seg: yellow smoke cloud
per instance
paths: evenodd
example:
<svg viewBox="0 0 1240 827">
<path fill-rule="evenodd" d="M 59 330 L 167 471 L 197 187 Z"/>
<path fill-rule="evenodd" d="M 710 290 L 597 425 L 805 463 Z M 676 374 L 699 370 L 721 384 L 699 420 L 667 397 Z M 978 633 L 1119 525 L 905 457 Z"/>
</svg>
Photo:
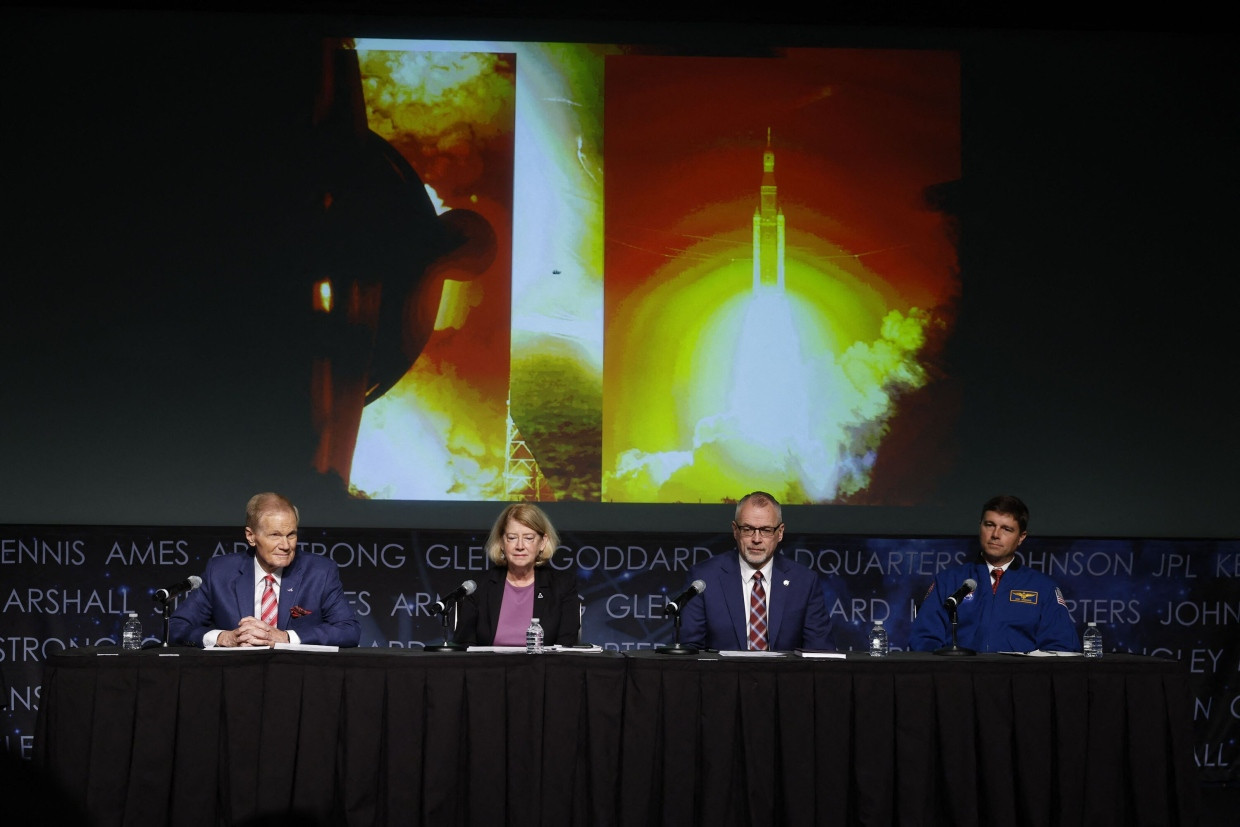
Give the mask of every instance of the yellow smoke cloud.
<svg viewBox="0 0 1240 827">
<path fill-rule="evenodd" d="M 604 480 L 605 500 L 635 502 L 717 502 L 759 487 L 781 495 L 788 502 L 832 502 L 867 487 L 875 456 L 900 395 L 926 384 L 927 375 L 917 359 L 934 319 L 922 309 L 893 310 L 865 281 L 818 262 L 789 262 L 788 288 L 751 288 L 743 262 L 692 271 L 683 278 L 670 277 L 623 309 L 621 323 L 613 325 L 626 357 L 621 367 L 628 403 L 611 408 L 611 421 L 605 424 L 605 458 L 611 458 Z M 858 335 L 867 329 L 878 335 L 866 340 Z"/>
<path fill-rule="evenodd" d="M 426 360 L 419 360 L 394 388 L 364 409 L 350 485 L 352 494 L 369 498 L 460 500 L 502 499 L 503 491 L 505 409 L 479 393 L 457 375 L 452 365 L 437 366 Z"/>
<path fill-rule="evenodd" d="M 392 142 L 417 141 L 429 155 L 471 150 L 479 143 L 498 134 L 502 125 L 510 123 L 514 101 L 513 68 L 506 56 L 486 53 L 419 52 L 400 51 L 358 51 L 367 105 L 367 118 L 371 129 Z"/>
</svg>

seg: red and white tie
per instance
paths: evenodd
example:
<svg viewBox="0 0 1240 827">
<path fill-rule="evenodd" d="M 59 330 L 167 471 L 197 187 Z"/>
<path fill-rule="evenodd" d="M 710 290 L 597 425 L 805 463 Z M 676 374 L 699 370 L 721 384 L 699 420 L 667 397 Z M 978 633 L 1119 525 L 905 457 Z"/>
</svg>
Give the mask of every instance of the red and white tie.
<svg viewBox="0 0 1240 827">
<path fill-rule="evenodd" d="M 767 632 L 767 604 L 762 573 L 758 571 L 753 574 L 753 583 L 750 595 L 750 604 L 748 638 L 748 649 L 753 650 L 764 650 L 768 649 Z"/>
<path fill-rule="evenodd" d="M 272 574 L 267 574 L 264 579 L 265 585 L 261 601 L 261 621 L 273 627 L 277 625 L 278 611 L 278 602 L 276 592 L 274 587 L 275 579 Z"/>
</svg>

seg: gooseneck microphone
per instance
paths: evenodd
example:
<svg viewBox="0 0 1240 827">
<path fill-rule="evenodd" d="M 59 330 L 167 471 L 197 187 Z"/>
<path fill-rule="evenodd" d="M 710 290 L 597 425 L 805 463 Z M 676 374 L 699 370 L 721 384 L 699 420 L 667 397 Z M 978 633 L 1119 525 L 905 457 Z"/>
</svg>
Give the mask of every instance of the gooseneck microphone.
<svg viewBox="0 0 1240 827">
<path fill-rule="evenodd" d="M 158 602 L 165 603 L 175 597 L 193 590 L 197 588 L 202 584 L 202 578 L 196 575 L 191 575 L 185 580 L 171 586 L 157 590 L 153 595 L 153 599 Z"/>
<path fill-rule="evenodd" d="M 431 615 L 445 613 L 449 607 L 453 605 L 466 596 L 473 594 L 476 589 L 476 583 L 472 580 L 466 580 L 454 590 L 432 605 L 431 610 Z"/>
<path fill-rule="evenodd" d="M 977 581 L 969 577 L 944 603 L 951 625 L 951 640 L 950 644 L 934 651 L 935 655 L 956 656 L 976 656 L 976 651 L 959 646 L 957 642 L 958 623 L 957 616 L 957 608 L 961 601 L 977 587 Z"/>
<path fill-rule="evenodd" d="M 674 643 L 670 645 L 660 646 L 655 649 L 661 654 L 671 654 L 676 655 L 695 654 L 699 651 L 696 645 L 682 644 L 680 640 L 681 614 L 684 605 L 695 596 L 703 592 L 706 588 L 705 582 L 699 579 L 692 582 L 686 590 L 664 605 L 663 617 L 673 616 L 674 620 Z"/>
<path fill-rule="evenodd" d="M 686 590 L 672 600 L 666 603 L 664 609 L 664 615 L 678 615 L 685 604 L 695 596 L 703 592 L 706 587 L 704 581 L 699 579 L 692 582 Z"/>
<path fill-rule="evenodd" d="M 961 601 L 977 587 L 977 581 L 971 578 L 965 580 L 958 590 L 945 600 L 945 606 L 949 607 L 955 607 L 959 605 Z"/>
</svg>

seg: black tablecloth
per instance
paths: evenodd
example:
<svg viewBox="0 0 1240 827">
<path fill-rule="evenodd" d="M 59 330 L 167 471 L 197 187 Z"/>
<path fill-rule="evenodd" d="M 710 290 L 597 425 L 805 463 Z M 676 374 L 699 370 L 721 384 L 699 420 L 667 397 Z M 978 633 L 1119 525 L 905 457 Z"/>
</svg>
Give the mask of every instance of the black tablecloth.
<svg viewBox="0 0 1240 827">
<path fill-rule="evenodd" d="M 81 648 L 52 656 L 46 664 L 36 738 L 36 764 L 101 824 L 243 824 L 276 813 L 307 827 L 318 824 L 653 825 L 657 824 L 1024 825 L 1189 825 L 1195 820 L 1198 800 L 1187 675 L 1178 662 L 1117 654 L 1100 660 L 990 656 L 962 659 L 897 653 L 886 659 L 823 660 L 595 654 L 394 653 L 387 651 L 223 653 L 178 649 L 109 654 Z"/>
<path fill-rule="evenodd" d="M 156 650 L 110 656 L 72 650 L 50 658 L 45 670 L 35 757 L 71 795 L 79 796 L 99 825 L 205 825 L 246 823 L 263 814 L 290 814 L 298 824 L 603 824 L 614 822 L 624 658 L 609 655 L 393 654 L 371 650 L 310 654 L 283 652 L 220 653 L 184 650 L 162 658 Z"/>
<path fill-rule="evenodd" d="M 625 703 L 622 780 L 624 824 L 937 825 L 1186 825 L 1195 821 L 1199 791 L 1192 757 L 1191 704 L 1185 670 L 1178 662 L 1118 654 L 1101 660 L 999 656 L 952 658 L 898 652 L 885 660 L 853 655 L 846 662 L 793 659 L 773 661 L 726 658 L 677 661 L 649 656 L 630 658 Z"/>
</svg>

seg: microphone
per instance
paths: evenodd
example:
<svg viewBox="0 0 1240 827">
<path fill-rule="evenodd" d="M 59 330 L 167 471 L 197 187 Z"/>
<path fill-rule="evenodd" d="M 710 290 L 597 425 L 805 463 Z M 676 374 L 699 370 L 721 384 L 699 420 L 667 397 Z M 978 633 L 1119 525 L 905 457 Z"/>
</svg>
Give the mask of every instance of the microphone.
<svg viewBox="0 0 1240 827">
<path fill-rule="evenodd" d="M 706 586 L 703 580 L 698 579 L 692 582 L 688 588 L 684 592 L 665 604 L 664 612 L 664 616 L 679 614 L 685 604 L 695 596 L 705 590 Z"/>
<path fill-rule="evenodd" d="M 431 610 L 431 615 L 445 613 L 448 608 L 464 597 L 473 594 L 476 589 L 476 583 L 472 580 L 466 580 L 454 590 L 432 605 Z"/>
<path fill-rule="evenodd" d="M 153 599 L 159 602 L 165 602 L 179 595 L 193 590 L 201 586 L 202 580 L 200 576 L 192 575 L 185 580 L 169 587 L 157 590 L 154 594 Z"/>
<path fill-rule="evenodd" d="M 977 581 L 971 578 L 965 580 L 958 590 L 945 600 L 945 606 L 950 607 L 957 607 L 963 599 L 973 591 L 977 586 Z"/>
</svg>

